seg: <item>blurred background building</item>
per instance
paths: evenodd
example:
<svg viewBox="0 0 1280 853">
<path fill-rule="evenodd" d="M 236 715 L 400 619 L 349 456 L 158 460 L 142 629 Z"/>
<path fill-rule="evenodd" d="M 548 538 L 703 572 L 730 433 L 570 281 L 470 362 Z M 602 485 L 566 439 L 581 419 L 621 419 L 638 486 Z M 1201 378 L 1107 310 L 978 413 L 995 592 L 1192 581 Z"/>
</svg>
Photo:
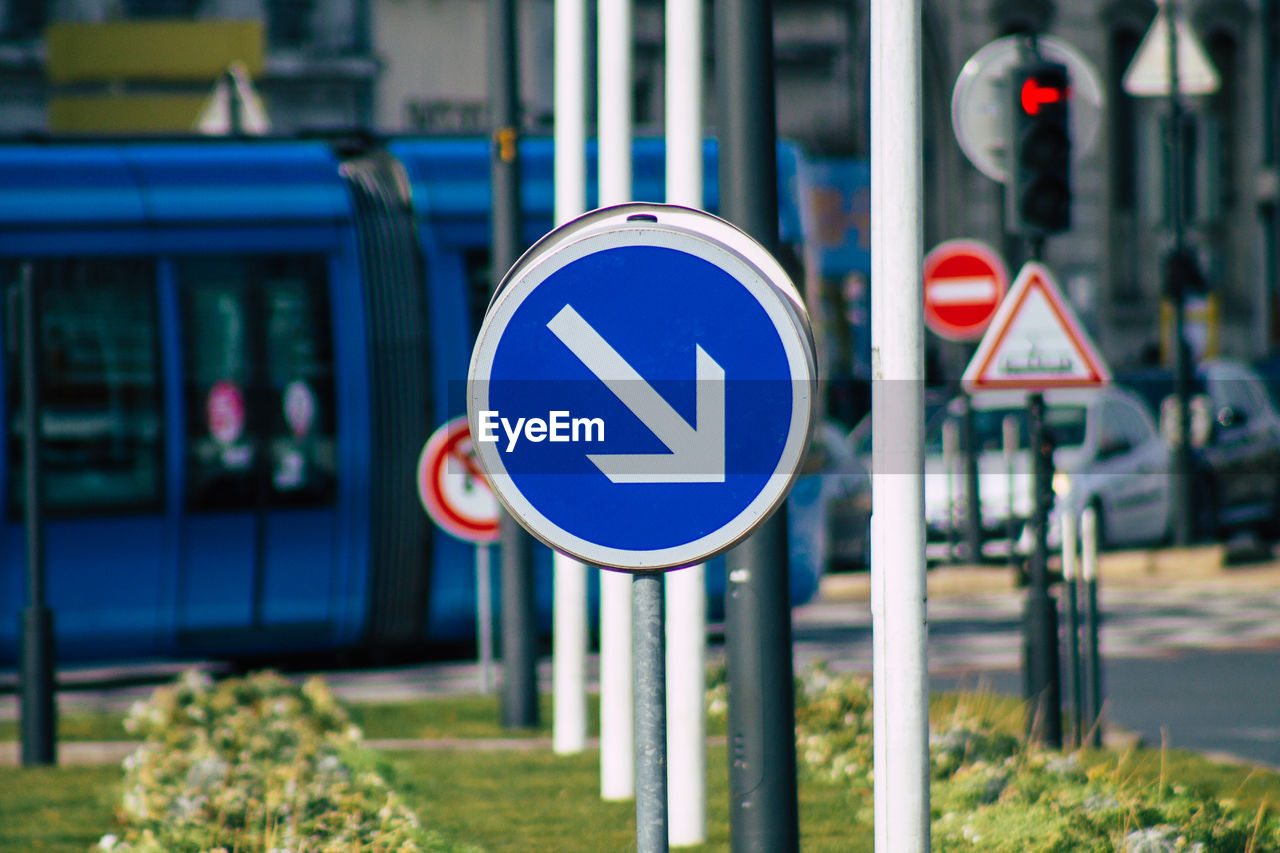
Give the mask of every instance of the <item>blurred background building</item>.
<svg viewBox="0 0 1280 853">
<path fill-rule="evenodd" d="M 190 127 L 220 74 L 233 59 L 243 63 L 267 107 L 274 133 L 360 125 L 389 133 L 485 132 L 485 0 L 0 0 L 0 127 L 5 133 L 182 131 Z M 1016 270 L 1020 247 L 1003 239 L 1001 187 L 970 166 L 955 141 L 950 118 L 951 89 L 965 60 L 993 38 L 1030 31 L 1049 33 L 1073 44 L 1089 58 L 1103 81 L 1107 101 L 1096 147 L 1074 168 L 1074 228 L 1050 241 L 1046 257 L 1114 367 L 1158 360 L 1169 353 L 1161 308 L 1161 255 L 1165 242 L 1160 99 L 1136 99 L 1124 93 L 1120 81 L 1157 9 L 1153 0 L 924 0 L 926 246 L 954 237 L 979 238 L 1003 249 Z M 1201 351 L 1254 359 L 1270 350 L 1280 336 L 1276 294 L 1275 48 L 1277 12 L 1272 0 L 1190 0 L 1183 4 L 1223 82 L 1216 94 L 1186 99 L 1196 122 L 1190 238 L 1205 273 L 1209 293 L 1192 303 L 1192 336 Z M 869 27 L 867 0 L 774 0 L 779 134 L 800 143 L 817 163 L 802 173 L 814 253 L 828 325 L 826 357 L 833 375 L 859 376 L 866 371 L 868 69 Z M 552 110 L 552 0 L 521 0 L 520 11 L 522 121 L 532 131 L 549 129 Z M 634 105 L 638 132 L 660 132 L 663 109 L 662 2 L 636 0 Z M 938 377 L 955 378 L 969 357 L 970 345 L 929 341 Z M 707 65 L 715 69 L 710 7 L 708 3 Z M 707 90 L 708 123 L 715 124 L 715 97 Z"/>
</svg>

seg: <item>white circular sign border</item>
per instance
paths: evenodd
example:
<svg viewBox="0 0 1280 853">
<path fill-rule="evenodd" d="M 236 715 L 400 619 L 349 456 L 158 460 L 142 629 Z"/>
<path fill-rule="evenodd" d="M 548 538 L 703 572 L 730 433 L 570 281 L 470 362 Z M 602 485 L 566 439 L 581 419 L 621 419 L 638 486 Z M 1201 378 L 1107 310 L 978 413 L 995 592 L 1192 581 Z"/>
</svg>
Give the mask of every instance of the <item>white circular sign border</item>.
<svg viewBox="0 0 1280 853">
<path fill-rule="evenodd" d="M 792 420 L 777 466 L 751 502 L 720 528 L 689 542 L 657 549 L 623 549 L 597 544 L 564 530 L 535 508 L 519 490 L 503 464 L 495 443 L 476 442 L 477 454 L 500 503 L 537 538 L 550 547 L 591 565 L 634 572 L 659 571 L 699 564 L 731 548 L 752 532 L 784 499 L 799 470 L 810 436 L 813 418 L 812 403 L 817 376 L 806 349 L 807 335 L 786 289 L 794 290 L 793 284 L 775 284 L 743 256 L 698 234 L 663 226 L 660 222 L 611 223 L 608 229 L 576 235 L 577 239 L 563 246 L 549 245 L 546 255 L 518 267 L 519 278 L 504 283 L 491 304 L 479 332 L 468 375 L 468 415 L 474 425 L 478 412 L 488 410 L 488 388 L 498 341 L 520 305 L 545 279 L 572 263 L 598 251 L 626 247 L 670 248 L 710 262 L 744 286 L 769 317 L 785 353 L 792 379 Z"/>
</svg>

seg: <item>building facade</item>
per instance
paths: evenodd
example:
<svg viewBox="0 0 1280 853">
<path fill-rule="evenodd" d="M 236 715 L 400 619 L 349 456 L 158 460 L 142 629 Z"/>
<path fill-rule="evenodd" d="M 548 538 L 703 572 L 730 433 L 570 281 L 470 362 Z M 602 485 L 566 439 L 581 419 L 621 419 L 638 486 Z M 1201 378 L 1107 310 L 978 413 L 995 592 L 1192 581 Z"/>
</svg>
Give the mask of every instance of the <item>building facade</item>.
<svg viewBox="0 0 1280 853">
<path fill-rule="evenodd" d="M 1121 81 L 1157 10 L 1153 0 L 924 0 L 923 62 L 927 246 L 956 236 L 982 239 L 1002 250 L 1015 272 L 1026 248 L 1003 234 L 1003 187 L 977 170 L 962 153 L 951 125 L 952 88 L 966 60 L 996 38 L 1032 32 L 1049 34 L 1074 46 L 1092 65 L 1104 97 L 1095 142 L 1073 162 L 1073 228 L 1048 240 L 1045 257 L 1114 368 L 1170 360 L 1171 315 L 1163 294 L 1162 256 L 1170 240 L 1165 201 L 1165 100 L 1126 95 Z M 1195 122 L 1188 168 L 1188 241 L 1199 258 L 1207 289 L 1189 299 L 1188 334 L 1195 351 L 1247 358 L 1263 355 L 1277 342 L 1274 142 L 1274 4 L 1260 0 L 1187 0 L 1183 7 L 1223 82 L 1215 94 L 1182 100 Z M 774 23 L 779 133 L 824 156 L 866 158 L 869 133 L 869 12 L 866 0 L 774 0 Z M 482 0 L 373 0 L 375 50 L 385 67 L 377 92 L 378 125 L 391 131 L 480 130 L 484 129 L 484 12 Z M 633 95 L 637 131 L 660 132 L 663 109 L 663 5 L 650 0 L 635 3 L 635 79 Z M 522 96 L 528 129 L 548 128 L 551 114 L 551 1 L 521 3 Z M 966 362 L 972 346 L 929 339 L 942 373 L 954 379 Z M 707 3 L 707 122 L 714 133 L 714 29 Z"/>
<path fill-rule="evenodd" d="M 373 125 L 373 93 L 381 68 L 370 47 L 368 0 L 0 0 L 0 132 L 7 134 L 56 132 L 67 117 L 75 129 L 107 132 L 180 131 L 187 112 L 209 92 L 221 68 L 208 75 L 187 67 L 174 68 L 174 57 L 159 40 L 138 40 L 125 48 L 134 60 L 127 73 L 115 71 L 110 45 L 129 40 L 129 25 L 169 25 L 215 58 L 244 60 L 228 45 L 223 45 L 225 24 L 246 25 L 257 34 L 245 44 L 254 73 L 253 82 L 267 103 L 274 132 L 291 133 L 311 128 Z M 80 61 L 72 80 L 57 67 L 48 35 L 59 28 L 77 28 L 85 43 L 99 46 L 104 67 L 97 73 Z M 95 101 L 102 104 L 77 116 L 75 107 Z M 96 127 L 98 114 L 106 114 L 114 126 Z"/>
<path fill-rule="evenodd" d="M 993 39 L 1031 31 L 1050 34 L 1075 46 L 1096 70 L 1105 98 L 1095 144 L 1074 163 L 1073 229 L 1048 241 L 1045 257 L 1115 369 L 1169 359 L 1167 307 L 1162 298 L 1162 255 L 1170 240 L 1165 214 L 1164 101 L 1126 95 L 1120 82 L 1157 10 L 1153 0 L 924 0 L 923 74 L 926 247 L 956 236 L 982 239 L 1001 249 L 1015 270 L 1025 248 L 1004 236 L 1002 187 L 969 164 L 956 141 L 951 119 L 952 88 L 967 59 Z M 264 45 L 261 71 L 255 77 L 277 132 L 356 124 L 389 133 L 486 132 L 487 0 L 0 0 L 0 125 L 7 134 L 49 130 L 49 100 L 67 92 L 172 90 L 166 80 L 58 84 L 49 80 L 44 33 L 52 23 L 148 19 L 260 21 Z M 1208 290 L 1190 301 L 1190 329 L 1196 350 L 1250 359 L 1269 352 L 1280 338 L 1277 304 L 1276 173 L 1276 0 L 1181 0 L 1222 82 L 1216 93 L 1183 101 L 1195 120 L 1187 235 L 1203 270 Z M 778 131 L 821 157 L 865 159 L 869 140 L 869 13 L 867 0 L 774 0 Z M 519 0 L 520 92 L 525 128 L 548 132 L 552 119 L 553 0 Z M 635 77 L 632 95 L 637 132 L 660 132 L 663 109 L 663 4 L 657 0 L 635 0 Z M 972 347 L 929 339 L 931 353 L 947 377 L 957 377 Z M 706 2 L 706 98 L 709 133 L 715 126 L 713 2 Z"/>
</svg>

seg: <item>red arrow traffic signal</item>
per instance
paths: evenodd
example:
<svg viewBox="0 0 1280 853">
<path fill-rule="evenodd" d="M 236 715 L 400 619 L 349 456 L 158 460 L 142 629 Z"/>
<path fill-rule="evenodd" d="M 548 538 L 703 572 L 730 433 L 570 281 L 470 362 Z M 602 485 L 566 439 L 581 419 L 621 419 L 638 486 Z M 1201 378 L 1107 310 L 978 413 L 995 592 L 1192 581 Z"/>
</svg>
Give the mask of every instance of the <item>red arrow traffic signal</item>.
<svg viewBox="0 0 1280 853">
<path fill-rule="evenodd" d="M 1051 85 L 1042 85 L 1033 77 L 1027 79 L 1023 84 L 1020 95 L 1021 106 L 1027 115 L 1038 115 L 1042 105 L 1065 101 L 1068 96 L 1068 90 Z"/>
</svg>

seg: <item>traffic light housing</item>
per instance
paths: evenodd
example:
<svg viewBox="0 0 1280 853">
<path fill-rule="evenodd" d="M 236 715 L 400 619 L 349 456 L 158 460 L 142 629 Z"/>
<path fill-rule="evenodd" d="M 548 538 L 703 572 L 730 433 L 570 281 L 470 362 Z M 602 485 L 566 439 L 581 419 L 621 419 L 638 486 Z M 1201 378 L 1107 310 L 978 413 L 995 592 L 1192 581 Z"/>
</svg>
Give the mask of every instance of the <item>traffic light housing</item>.
<svg viewBox="0 0 1280 853">
<path fill-rule="evenodd" d="M 1006 227 L 1008 231 L 1034 238 L 1069 230 L 1071 223 L 1071 151 L 1069 117 L 1070 88 L 1067 67 L 1059 63 L 1036 60 L 1018 64 L 1011 72 L 1011 123 L 1008 150 L 1008 182 L 1006 188 Z"/>
</svg>

